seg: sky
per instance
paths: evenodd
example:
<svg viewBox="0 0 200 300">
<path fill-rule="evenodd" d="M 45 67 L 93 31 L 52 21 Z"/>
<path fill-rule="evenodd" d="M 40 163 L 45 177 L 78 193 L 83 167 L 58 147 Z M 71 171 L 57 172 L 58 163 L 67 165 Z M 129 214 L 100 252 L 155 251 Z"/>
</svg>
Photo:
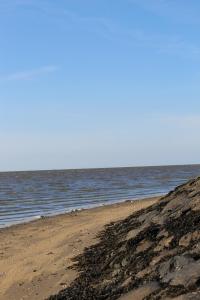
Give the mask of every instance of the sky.
<svg viewBox="0 0 200 300">
<path fill-rule="evenodd" d="M 182 164 L 199 163 L 200 143 L 199 135 L 200 123 L 200 20 L 199 16 L 200 1 L 195 0 L 54 0 L 0 0 L 0 171 L 107 167 Z"/>
</svg>

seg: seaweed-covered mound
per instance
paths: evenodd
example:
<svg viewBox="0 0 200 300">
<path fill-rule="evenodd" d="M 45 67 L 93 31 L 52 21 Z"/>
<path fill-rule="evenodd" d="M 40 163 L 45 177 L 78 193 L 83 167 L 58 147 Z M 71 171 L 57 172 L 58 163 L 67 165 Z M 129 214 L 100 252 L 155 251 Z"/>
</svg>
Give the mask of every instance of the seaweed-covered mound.
<svg viewBox="0 0 200 300">
<path fill-rule="evenodd" d="M 49 300 L 66 300 L 122 299 L 144 299 L 148 300 L 153 299 L 200 299 L 200 177 L 176 188 L 157 203 L 147 208 L 133 214 L 124 220 L 108 225 L 100 235 L 100 242 L 92 247 L 86 249 L 83 254 L 79 256 L 75 259 L 76 263 L 74 267 L 80 271 L 79 277 L 67 288 L 63 290 L 57 295 L 49 297 Z"/>
</svg>

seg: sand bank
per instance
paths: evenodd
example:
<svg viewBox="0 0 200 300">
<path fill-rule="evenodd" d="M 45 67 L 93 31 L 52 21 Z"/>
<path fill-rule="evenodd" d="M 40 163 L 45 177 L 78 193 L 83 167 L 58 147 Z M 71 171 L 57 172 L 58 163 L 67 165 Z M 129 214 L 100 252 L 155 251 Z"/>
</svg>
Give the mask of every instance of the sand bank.
<svg viewBox="0 0 200 300">
<path fill-rule="evenodd" d="M 0 299 L 13 300 L 23 299 L 36 300 L 44 299 L 52 294 L 56 293 L 63 288 L 69 285 L 70 283 L 77 275 L 75 271 L 67 268 L 73 264 L 71 259 L 81 253 L 83 249 L 97 242 L 96 236 L 98 232 L 102 230 L 104 225 L 110 222 L 122 219 L 134 212 L 155 203 L 160 198 L 150 198 L 137 201 L 120 203 L 61 215 L 37 220 L 26 224 L 22 224 L 13 226 L 0 230 Z"/>
</svg>

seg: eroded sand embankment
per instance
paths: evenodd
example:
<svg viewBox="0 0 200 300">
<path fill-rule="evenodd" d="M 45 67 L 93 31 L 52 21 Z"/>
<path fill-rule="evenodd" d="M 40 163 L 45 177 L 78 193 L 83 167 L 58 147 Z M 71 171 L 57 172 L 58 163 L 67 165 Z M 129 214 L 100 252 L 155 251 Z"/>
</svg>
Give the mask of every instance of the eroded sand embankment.
<svg viewBox="0 0 200 300">
<path fill-rule="evenodd" d="M 79 254 L 83 252 L 84 248 L 96 243 L 98 241 L 95 237 L 99 231 L 103 230 L 103 226 L 108 223 L 122 219 L 134 212 L 146 207 L 158 201 L 158 197 L 137 201 L 111 205 L 53 217 L 42 219 L 28 223 L 14 226 L 0 230 L 0 300 L 17 300 L 21 299 L 38 300 L 43 299 L 55 293 L 69 285 L 77 275 L 77 271 L 68 269 L 72 263 L 71 259 Z"/>
</svg>

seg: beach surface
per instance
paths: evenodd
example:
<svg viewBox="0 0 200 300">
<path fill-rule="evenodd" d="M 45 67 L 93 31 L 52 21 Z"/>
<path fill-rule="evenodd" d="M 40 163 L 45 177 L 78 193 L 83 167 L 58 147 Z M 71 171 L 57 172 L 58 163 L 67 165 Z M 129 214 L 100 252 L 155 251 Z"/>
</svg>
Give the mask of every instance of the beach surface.
<svg viewBox="0 0 200 300">
<path fill-rule="evenodd" d="M 76 271 L 69 268 L 73 263 L 72 258 L 83 252 L 84 248 L 92 245 L 98 242 L 97 235 L 104 227 L 108 223 L 122 219 L 134 212 L 147 207 L 157 202 L 160 197 L 156 197 L 146 199 L 131 201 L 99 207 L 61 215 L 57 216 L 44 218 L 24 224 L 16 225 L 6 228 L 0 230 L 0 299 L 13 300 L 33 299 L 36 300 L 44 299 L 51 295 L 68 286 L 78 275 Z"/>
</svg>

